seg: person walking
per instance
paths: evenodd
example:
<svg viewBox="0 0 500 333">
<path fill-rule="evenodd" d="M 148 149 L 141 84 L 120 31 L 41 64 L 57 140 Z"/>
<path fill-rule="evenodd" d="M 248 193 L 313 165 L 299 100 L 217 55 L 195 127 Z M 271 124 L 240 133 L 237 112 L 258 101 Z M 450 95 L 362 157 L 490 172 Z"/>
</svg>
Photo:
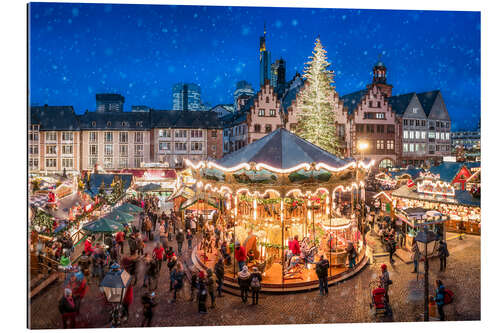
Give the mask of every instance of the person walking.
<svg viewBox="0 0 500 333">
<path fill-rule="evenodd" d="M 255 265 L 252 270 L 253 270 L 250 277 L 250 286 L 252 294 L 252 305 L 256 305 L 258 304 L 259 294 L 261 287 L 262 275 L 261 273 Z"/>
<path fill-rule="evenodd" d="M 381 274 L 379 278 L 381 287 L 385 289 L 385 299 L 387 304 L 389 304 L 389 293 L 388 295 L 389 289 L 389 285 L 393 284 L 392 283 L 392 280 L 390 280 L 390 276 L 388 270 L 387 271 L 387 266 L 386 264 L 382 264 L 381 267 Z"/>
<path fill-rule="evenodd" d="M 175 268 L 172 273 L 174 289 L 174 294 L 172 302 L 176 302 L 177 297 L 177 293 L 181 290 L 182 290 L 184 283 L 185 273 L 183 269 L 181 262 L 177 263 Z"/>
<path fill-rule="evenodd" d="M 76 306 L 73 298 L 71 289 L 68 288 L 64 289 L 64 293 L 63 297 L 59 300 L 59 311 L 62 315 L 63 327 L 64 329 L 69 328 L 75 328 L 76 314 Z M 69 326 L 67 325 L 69 320 Z"/>
<path fill-rule="evenodd" d="M 394 262 L 393 256 L 396 250 L 396 245 L 395 232 L 393 228 L 392 228 L 389 233 L 388 238 L 388 246 L 390 263 L 393 264 L 394 264 L 395 260 Z"/>
<path fill-rule="evenodd" d="M 241 245 L 240 245 L 239 241 L 236 241 L 235 258 L 236 262 L 237 261 L 240 272 L 242 270 L 246 263 L 246 256 L 247 258 L 245 247 Z"/>
<path fill-rule="evenodd" d="M 413 243 L 411 251 L 412 251 L 412 255 L 411 258 L 413 262 L 414 266 L 412 273 L 417 273 L 418 275 L 419 269 L 420 252 L 418 246 L 418 245 L 415 239 L 413 239 Z"/>
<path fill-rule="evenodd" d="M 329 262 L 324 257 L 324 255 L 320 255 L 320 259 L 319 262 L 315 263 L 316 265 L 316 273 L 318 277 L 319 287 L 320 291 L 320 295 L 324 296 L 328 296 L 328 274 Z"/>
<path fill-rule="evenodd" d="M 143 240 L 142 239 L 141 235 L 138 232 L 137 237 L 136 243 L 137 245 L 137 251 L 138 255 L 144 255 L 144 251 L 145 245 Z"/>
<path fill-rule="evenodd" d="M 216 303 L 215 296 L 215 282 L 213 273 L 212 269 L 208 268 L 207 271 L 206 284 L 207 290 L 211 300 L 211 304 L 210 308 L 215 308 Z"/>
<path fill-rule="evenodd" d="M 449 255 L 448 249 L 447 248 L 447 244 L 444 240 L 440 240 L 439 243 L 438 249 L 438 253 L 440 260 L 440 271 L 445 271 L 446 269 L 446 264 L 447 258 Z"/>
<path fill-rule="evenodd" d="M 151 218 L 147 217 L 145 219 L 145 232 L 147 236 L 147 241 L 153 241 L 152 226 Z"/>
<path fill-rule="evenodd" d="M 130 254 L 135 253 L 138 251 L 136 235 L 135 233 L 132 233 L 128 239 L 129 250 Z"/>
<path fill-rule="evenodd" d="M 115 240 L 118 245 L 120 249 L 120 253 L 122 254 L 125 252 L 123 252 L 125 237 L 125 233 L 123 231 L 118 231 L 115 237 Z"/>
<path fill-rule="evenodd" d="M 223 297 L 222 293 L 222 289 L 224 274 L 224 264 L 223 260 L 220 256 L 214 267 L 216 277 L 217 287 L 217 296 L 219 297 Z"/>
<path fill-rule="evenodd" d="M 250 285 L 250 274 L 246 265 L 244 265 L 241 270 L 238 274 L 238 282 L 240 289 L 242 301 L 244 303 L 246 303 L 248 299 L 248 293 Z"/>
<path fill-rule="evenodd" d="M 349 269 L 353 269 L 355 265 L 355 261 L 357 256 L 357 253 L 352 241 L 350 241 L 348 242 L 347 251 L 346 249 L 348 257 Z"/>
<path fill-rule="evenodd" d="M 133 287 L 130 283 L 126 290 L 123 300 L 122 305 L 122 317 L 124 321 L 127 321 L 129 316 L 129 308 L 130 306 L 133 302 Z"/>
<path fill-rule="evenodd" d="M 176 239 L 178 246 L 178 255 L 181 255 L 182 253 L 182 248 L 185 237 L 183 232 L 180 228 L 176 235 Z"/>
<path fill-rule="evenodd" d="M 191 292 L 189 301 L 193 301 L 195 299 L 195 295 L 197 291 L 199 288 L 200 279 L 197 271 L 195 267 L 192 267 L 191 272 L 190 288 L 190 292 Z"/>
<path fill-rule="evenodd" d="M 152 319 L 153 321 L 154 312 L 154 308 L 157 304 L 154 299 L 154 293 L 147 293 L 142 296 L 143 314 L 144 316 L 142 322 L 141 327 L 144 327 L 146 324 L 146 327 L 151 327 Z"/>
<path fill-rule="evenodd" d="M 200 282 L 198 294 L 198 312 L 201 314 L 207 314 L 207 309 L 206 305 L 207 297 L 207 287 L 206 287 L 204 279 L 200 279 Z M 200 274 L 204 274 L 204 272 L 200 270 Z"/>
<path fill-rule="evenodd" d="M 153 250 L 153 259 L 155 259 L 157 266 L 157 271 L 160 272 L 162 267 L 162 263 L 164 259 L 165 253 L 165 251 L 163 247 L 160 242 L 157 242 L 156 246 Z"/>
<path fill-rule="evenodd" d="M 192 249 L 192 245 L 193 235 L 190 229 L 187 229 L 186 240 L 187 238 L 188 244 L 188 249 L 190 250 Z"/>
<path fill-rule="evenodd" d="M 436 280 L 436 294 L 434 299 L 436 303 L 438 310 L 440 318 L 440 321 L 444 321 L 445 319 L 444 309 L 443 308 L 445 304 L 445 288 L 441 280 Z"/>
</svg>

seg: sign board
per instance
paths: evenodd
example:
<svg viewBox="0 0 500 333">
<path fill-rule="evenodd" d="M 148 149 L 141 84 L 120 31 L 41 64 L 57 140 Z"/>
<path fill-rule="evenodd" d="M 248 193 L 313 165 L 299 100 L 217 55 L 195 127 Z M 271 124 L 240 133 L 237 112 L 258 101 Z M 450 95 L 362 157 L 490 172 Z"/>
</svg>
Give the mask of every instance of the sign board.
<svg viewBox="0 0 500 333">
<path fill-rule="evenodd" d="M 456 162 L 456 156 L 443 156 L 443 162 Z"/>
</svg>

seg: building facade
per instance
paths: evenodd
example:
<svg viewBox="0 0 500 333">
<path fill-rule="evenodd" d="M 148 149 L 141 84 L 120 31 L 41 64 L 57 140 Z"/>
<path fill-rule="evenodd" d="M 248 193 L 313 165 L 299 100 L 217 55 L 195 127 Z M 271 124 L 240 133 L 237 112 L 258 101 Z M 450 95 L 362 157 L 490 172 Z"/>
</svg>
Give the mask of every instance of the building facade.
<svg viewBox="0 0 500 333">
<path fill-rule="evenodd" d="M 480 143 L 481 139 L 480 134 L 480 130 L 475 130 L 473 131 L 455 131 L 451 132 L 452 148 L 462 147 L 466 150 L 480 150 Z"/>
<path fill-rule="evenodd" d="M 173 110 L 193 111 L 197 111 L 201 110 L 202 105 L 201 98 L 201 89 L 199 85 L 192 83 L 178 83 L 173 86 L 173 102 L 172 100 Z"/>
<path fill-rule="evenodd" d="M 246 120 L 248 131 L 248 138 L 247 144 L 254 142 L 275 130 L 283 126 L 282 118 L 280 114 L 281 103 L 275 90 L 270 84 L 270 81 L 267 80 L 255 97 L 247 102 L 242 110 L 247 114 Z"/>
<path fill-rule="evenodd" d="M 72 106 L 50 106 L 46 105 L 41 107 L 31 107 L 30 112 L 28 135 L 28 164 L 30 172 L 55 173 L 73 173 L 79 171 L 81 167 L 80 148 L 80 131 L 77 117 Z"/>
<path fill-rule="evenodd" d="M 270 78 L 271 85 L 279 91 L 283 90 L 286 84 L 286 61 L 281 58 L 272 63 L 271 68 L 271 80 Z"/>
</svg>

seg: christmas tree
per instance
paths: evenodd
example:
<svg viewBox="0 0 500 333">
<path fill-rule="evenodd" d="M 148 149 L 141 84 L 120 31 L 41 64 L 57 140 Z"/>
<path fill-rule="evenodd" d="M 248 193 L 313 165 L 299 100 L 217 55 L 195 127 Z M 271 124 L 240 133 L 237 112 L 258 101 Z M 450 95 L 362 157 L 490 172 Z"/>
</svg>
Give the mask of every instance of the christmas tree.
<svg viewBox="0 0 500 333">
<path fill-rule="evenodd" d="M 333 71 L 327 69 L 330 65 L 327 59 L 326 52 L 321 43 L 319 36 L 316 40 L 313 55 L 309 57 L 310 59 L 306 64 L 304 75 L 306 79 L 306 83 L 297 100 L 298 103 L 299 115 L 296 134 L 308 141 L 333 154 L 339 154 L 338 150 L 339 146 L 336 131 L 333 95 L 334 95 L 333 78 Z"/>
</svg>

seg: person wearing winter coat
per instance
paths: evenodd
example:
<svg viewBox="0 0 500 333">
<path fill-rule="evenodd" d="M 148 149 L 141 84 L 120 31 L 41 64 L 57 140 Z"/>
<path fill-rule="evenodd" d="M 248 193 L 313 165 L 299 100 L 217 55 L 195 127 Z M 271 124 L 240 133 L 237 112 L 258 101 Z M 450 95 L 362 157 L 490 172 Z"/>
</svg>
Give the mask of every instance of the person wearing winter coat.
<svg viewBox="0 0 500 333">
<path fill-rule="evenodd" d="M 63 325 L 63 329 L 70 328 L 75 328 L 76 310 L 76 306 L 73 298 L 71 289 L 68 288 L 64 289 L 64 293 L 63 297 L 59 300 L 59 310 L 62 316 Z M 69 327 L 68 326 L 68 320 L 69 322 Z"/>
<path fill-rule="evenodd" d="M 209 268 L 207 271 L 206 284 L 207 290 L 211 300 L 211 308 L 215 308 L 215 281 L 212 269 Z"/>
<path fill-rule="evenodd" d="M 142 301 L 143 309 L 143 313 L 144 317 L 141 326 L 142 327 L 146 326 L 145 325 L 150 328 L 154 314 L 154 307 L 156 307 L 157 303 L 155 302 L 153 294 L 149 293 L 145 293 L 147 294 L 144 294 L 141 300 Z"/>
<path fill-rule="evenodd" d="M 247 255 L 245 247 L 243 246 L 237 241 L 236 243 L 235 256 L 235 260 L 237 261 L 240 272 L 242 270 L 246 263 L 246 259 Z"/>
<path fill-rule="evenodd" d="M 385 295 L 386 303 L 389 303 L 389 297 L 388 293 L 389 289 L 389 285 L 393 282 L 390 280 L 390 276 L 389 273 L 387 269 L 387 265 L 386 264 L 382 264 L 381 267 L 381 272 L 382 272 L 379 278 L 381 287 L 385 289 Z"/>
<path fill-rule="evenodd" d="M 444 240 L 440 240 L 439 243 L 438 249 L 438 253 L 440 260 L 440 271 L 445 271 L 446 269 L 446 264 L 447 258 L 449 255 L 448 249 L 447 248 L 447 244 Z"/>
<path fill-rule="evenodd" d="M 207 288 L 205 284 L 204 279 L 203 278 L 200 282 L 198 294 L 198 310 L 200 314 L 206 314 L 207 312 L 206 302 L 207 300 Z M 203 271 L 199 272 L 202 273 Z"/>
<path fill-rule="evenodd" d="M 171 274 L 171 278 L 173 281 L 174 292 L 174 296 L 172 302 L 175 302 L 177 298 L 177 294 L 182 288 L 184 284 L 185 273 L 184 271 L 181 263 L 177 263 L 174 270 L 173 270 Z"/>
<path fill-rule="evenodd" d="M 316 273 L 318 277 L 319 287 L 320 291 L 320 295 L 327 296 L 328 296 L 328 275 L 329 261 L 323 257 L 325 256 L 323 255 L 320 256 L 320 261 L 313 264 L 316 264 Z"/>
<path fill-rule="evenodd" d="M 196 269 L 193 267 L 191 270 L 191 276 L 190 287 L 191 295 L 189 301 L 193 301 L 195 296 L 196 291 L 199 289 L 200 278 Z"/>
<path fill-rule="evenodd" d="M 178 254 L 181 255 L 182 253 L 182 249 L 183 243 L 185 239 L 184 233 L 183 232 L 180 228 L 176 235 L 176 239 L 178 246 Z"/>
<path fill-rule="evenodd" d="M 261 273 L 255 265 L 252 272 L 250 276 L 250 286 L 252 294 L 252 305 L 257 305 L 258 303 L 259 294 L 261 287 L 262 275 Z"/>
<path fill-rule="evenodd" d="M 188 249 L 190 250 L 192 249 L 192 245 L 193 235 L 190 229 L 187 230 L 186 238 L 188 242 Z"/>
<path fill-rule="evenodd" d="M 224 265 L 223 260 L 220 256 L 217 262 L 214 267 L 215 273 L 217 280 L 216 279 L 217 285 L 217 293 L 218 297 L 223 297 L 222 294 L 222 289 L 224 274 Z"/>
<path fill-rule="evenodd" d="M 419 268 L 420 252 L 418 246 L 418 245 L 415 239 L 413 239 L 413 243 L 411 251 L 412 253 L 411 258 L 413 262 L 414 266 L 412 273 L 417 273 L 419 272 Z"/>
<path fill-rule="evenodd" d="M 164 254 L 165 251 L 163 247 L 160 242 L 158 242 L 153 250 L 153 257 L 156 261 L 157 267 L 158 272 L 160 272 L 162 267 L 162 263 L 164 259 L 165 253 Z"/>
<path fill-rule="evenodd" d="M 126 290 L 123 300 L 122 305 L 122 317 L 125 321 L 128 319 L 129 313 L 129 308 L 130 306 L 133 302 L 133 287 L 130 283 Z"/>
<path fill-rule="evenodd" d="M 241 270 L 238 274 L 238 283 L 240 287 L 241 296 L 243 304 L 244 303 L 246 303 L 248 299 L 248 293 L 250 286 L 250 274 L 246 265 L 244 265 Z"/>
<path fill-rule="evenodd" d="M 78 272 L 76 273 L 71 273 L 69 279 L 66 284 L 66 288 L 71 289 L 73 298 L 75 305 L 75 310 L 78 315 L 81 303 L 88 290 L 88 286 L 86 280 L 82 272 Z"/>
<path fill-rule="evenodd" d="M 346 250 L 347 252 L 349 265 L 349 269 L 353 269 L 355 265 L 355 260 L 357 256 L 356 250 L 352 242 L 350 241 L 349 240 L 348 245 Z"/>
<path fill-rule="evenodd" d="M 436 294 L 434 299 L 436 303 L 440 317 L 440 321 L 444 321 L 445 319 L 444 309 L 443 309 L 445 297 L 445 288 L 441 280 L 436 280 Z"/>
</svg>

